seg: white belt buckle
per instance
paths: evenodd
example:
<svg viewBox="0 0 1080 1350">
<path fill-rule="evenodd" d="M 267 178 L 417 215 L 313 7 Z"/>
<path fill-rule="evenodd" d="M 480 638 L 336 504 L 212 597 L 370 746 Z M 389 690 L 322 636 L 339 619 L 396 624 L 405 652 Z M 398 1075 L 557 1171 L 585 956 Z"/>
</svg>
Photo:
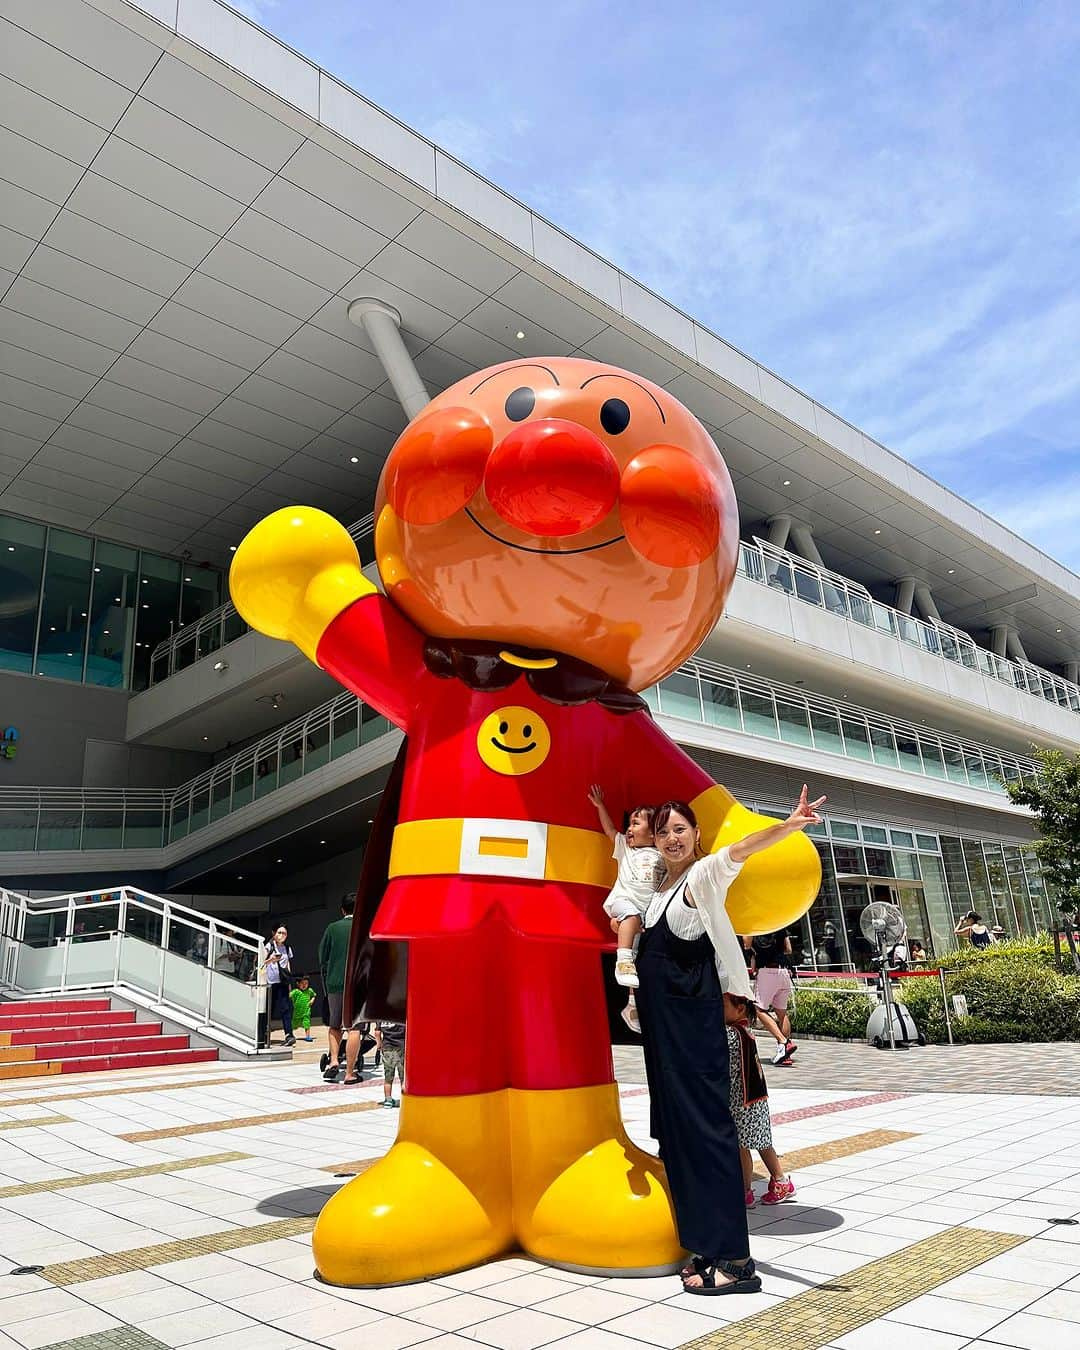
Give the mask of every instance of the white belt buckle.
<svg viewBox="0 0 1080 1350">
<path fill-rule="evenodd" d="M 545 877 L 548 827 L 546 823 L 516 820 L 485 818 L 463 820 L 460 869 L 463 874 L 514 877 L 541 880 Z"/>
</svg>

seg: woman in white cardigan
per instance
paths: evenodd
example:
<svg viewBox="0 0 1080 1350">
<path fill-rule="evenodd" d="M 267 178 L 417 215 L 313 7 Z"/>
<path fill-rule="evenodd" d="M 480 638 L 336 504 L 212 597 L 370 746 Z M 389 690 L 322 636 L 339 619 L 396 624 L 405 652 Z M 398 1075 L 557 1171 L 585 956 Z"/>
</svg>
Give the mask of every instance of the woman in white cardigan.
<svg viewBox="0 0 1080 1350">
<path fill-rule="evenodd" d="M 729 1069 L 723 993 L 753 998 L 742 950 L 725 908 L 726 894 L 746 859 L 821 819 L 816 813 L 826 798 L 809 802 L 806 786 L 788 820 L 758 831 L 706 857 L 700 856 L 700 834 L 693 811 L 685 802 L 668 802 L 658 808 L 654 822 L 655 840 L 668 876 L 647 910 L 638 958 L 640 987 L 637 995 L 651 1103 L 652 1129 L 665 1164 L 681 1242 L 694 1258 L 681 1274 L 686 1292 L 703 1295 L 756 1292 L 762 1287 L 749 1254 L 743 1181 L 736 1134 L 729 1107 Z"/>
</svg>

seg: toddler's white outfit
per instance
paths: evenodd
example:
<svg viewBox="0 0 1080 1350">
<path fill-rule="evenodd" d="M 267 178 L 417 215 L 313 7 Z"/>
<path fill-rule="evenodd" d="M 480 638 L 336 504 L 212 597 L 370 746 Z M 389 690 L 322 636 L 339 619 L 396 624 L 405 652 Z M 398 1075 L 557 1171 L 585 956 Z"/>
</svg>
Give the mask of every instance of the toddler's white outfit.
<svg viewBox="0 0 1080 1350">
<path fill-rule="evenodd" d="M 617 879 L 604 903 L 604 909 L 609 917 L 619 922 L 637 916 L 643 921 L 657 888 L 666 876 L 666 869 L 657 848 L 650 846 L 630 847 L 624 834 L 618 832 L 614 838 L 612 855 L 618 863 Z M 618 984 L 632 990 L 638 987 L 634 948 L 621 948 L 617 950 L 615 976 Z M 639 1030 L 632 1002 L 622 1016 L 632 1030 Z"/>
</svg>

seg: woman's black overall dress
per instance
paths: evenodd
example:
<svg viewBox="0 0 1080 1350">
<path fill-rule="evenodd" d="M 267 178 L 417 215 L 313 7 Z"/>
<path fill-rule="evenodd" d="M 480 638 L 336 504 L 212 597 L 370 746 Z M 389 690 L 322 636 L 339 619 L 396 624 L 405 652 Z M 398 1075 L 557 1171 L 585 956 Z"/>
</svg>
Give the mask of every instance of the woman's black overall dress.
<svg viewBox="0 0 1080 1350">
<path fill-rule="evenodd" d="M 676 885 L 660 920 L 642 933 L 637 960 L 640 986 L 636 994 L 650 1095 L 652 1130 L 666 1169 L 681 1243 L 689 1252 L 714 1260 L 742 1260 L 749 1255 L 744 1189 L 736 1131 L 730 1112 L 729 1056 L 722 990 L 713 947 L 707 934 L 688 941 L 673 935 L 666 917 L 672 904 L 683 905 L 686 879 Z"/>
</svg>

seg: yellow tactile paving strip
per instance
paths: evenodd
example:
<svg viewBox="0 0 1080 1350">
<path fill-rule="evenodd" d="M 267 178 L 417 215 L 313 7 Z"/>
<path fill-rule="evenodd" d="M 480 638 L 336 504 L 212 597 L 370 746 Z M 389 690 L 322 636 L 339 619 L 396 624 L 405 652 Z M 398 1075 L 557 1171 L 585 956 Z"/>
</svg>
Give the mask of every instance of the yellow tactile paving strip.
<svg viewBox="0 0 1080 1350">
<path fill-rule="evenodd" d="M 314 1229 L 316 1217 L 298 1217 L 293 1219 L 277 1220 L 253 1227 L 231 1229 L 190 1239 L 180 1239 L 152 1246 L 45 1266 L 39 1273 L 40 1277 L 58 1286 L 70 1286 L 109 1276 L 148 1269 L 152 1267 L 199 1256 L 218 1253 L 307 1233 Z"/>
<path fill-rule="evenodd" d="M 818 1350 L 987 1261 L 1029 1240 L 1024 1236 L 963 1227 L 946 1230 L 789 1299 L 781 1307 L 741 1319 L 684 1344 L 678 1350 Z M 912 1328 L 912 1344 L 917 1344 L 918 1328 Z"/>
<path fill-rule="evenodd" d="M 75 1100 L 152 1092 L 171 1091 L 188 1088 L 206 1087 L 236 1083 L 242 1080 L 234 1077 L 222 1077 L 150 1084 L 142 1084 L 126 1087 L 104 1089 L 97 1091 L 83 1091 L 58 1094 L 52 1093 L 30 1097 L 21 1097 L 8 1099 L 0 1094 L 0 1110 L 15 1106 L 51 1103 L 57 1101 Z"/>
<path fill-rule="evenodd" d="M 341 1174 L 348 1173 L 352 1175 L 359 1175 L 367 1170 L 380 1160 L 380 1156 L 343 1162 L 321 1168 L 320 1170 L 334 1174 Z"/>
<path fill-rule="evenodd" d="M 35 1060 L 30 1062 L 14 1063 L 0 1063 L 0 1080 L 7 1080 L 58 1075 L 62 1066 L 60 1060 Z"/>
<path fill-rule="evenodd" d="M 161 1129 L 140 1131 L 122 1134 L 116 1137 L 126 1142 L 145 1142 L 169 1138 L 185 1138 L 199 1134 L 255 1127 L 297 1120 L 307 1120 L 317 1116 L 337 1115 L 371 1110 L 380 1107 L 380 1102 L 353 1102 L 346 1104 L 320 1108 L 274 1113 L 268 1113 L 256 1116 L 184 1125 Z"/>
<path fill-rule="evenodd" d="M 28 1128 L 71 1123 L 71 1118 L 58 1114 L 48 1116 L 29 1118 L 16 1120 L 0 1121 L 0 1132 L 4 1132 Z"/>
<path fill-rule="evenodd" d="M 786 1170 L 792 1172 L 819 1164 L 843 1158 L 866 1151 L 883 1147 L 915 1137 L 916 1133 L 882 1129 L 861 1133 L 801 1149 L 791 1150 L 780 1156 Z M 768 1174 L 757 1165 L 754 1175 L 759 1178 L 765 1178 Z"/>
<path fill-rule="evenodd" d="M 0 1200 L 103 1183 L 116 1183 L 149 1176 L 166 1174 L 214 1165 L 222 1165 L 247 1159 L 250 1155 L 238 1152 L 225 1152 L 192 1159 L 177 1159 L 162 1163 L 72 1176 L 42 1181 L 17 1184 L 0 1188 Z"/>
</svg>

